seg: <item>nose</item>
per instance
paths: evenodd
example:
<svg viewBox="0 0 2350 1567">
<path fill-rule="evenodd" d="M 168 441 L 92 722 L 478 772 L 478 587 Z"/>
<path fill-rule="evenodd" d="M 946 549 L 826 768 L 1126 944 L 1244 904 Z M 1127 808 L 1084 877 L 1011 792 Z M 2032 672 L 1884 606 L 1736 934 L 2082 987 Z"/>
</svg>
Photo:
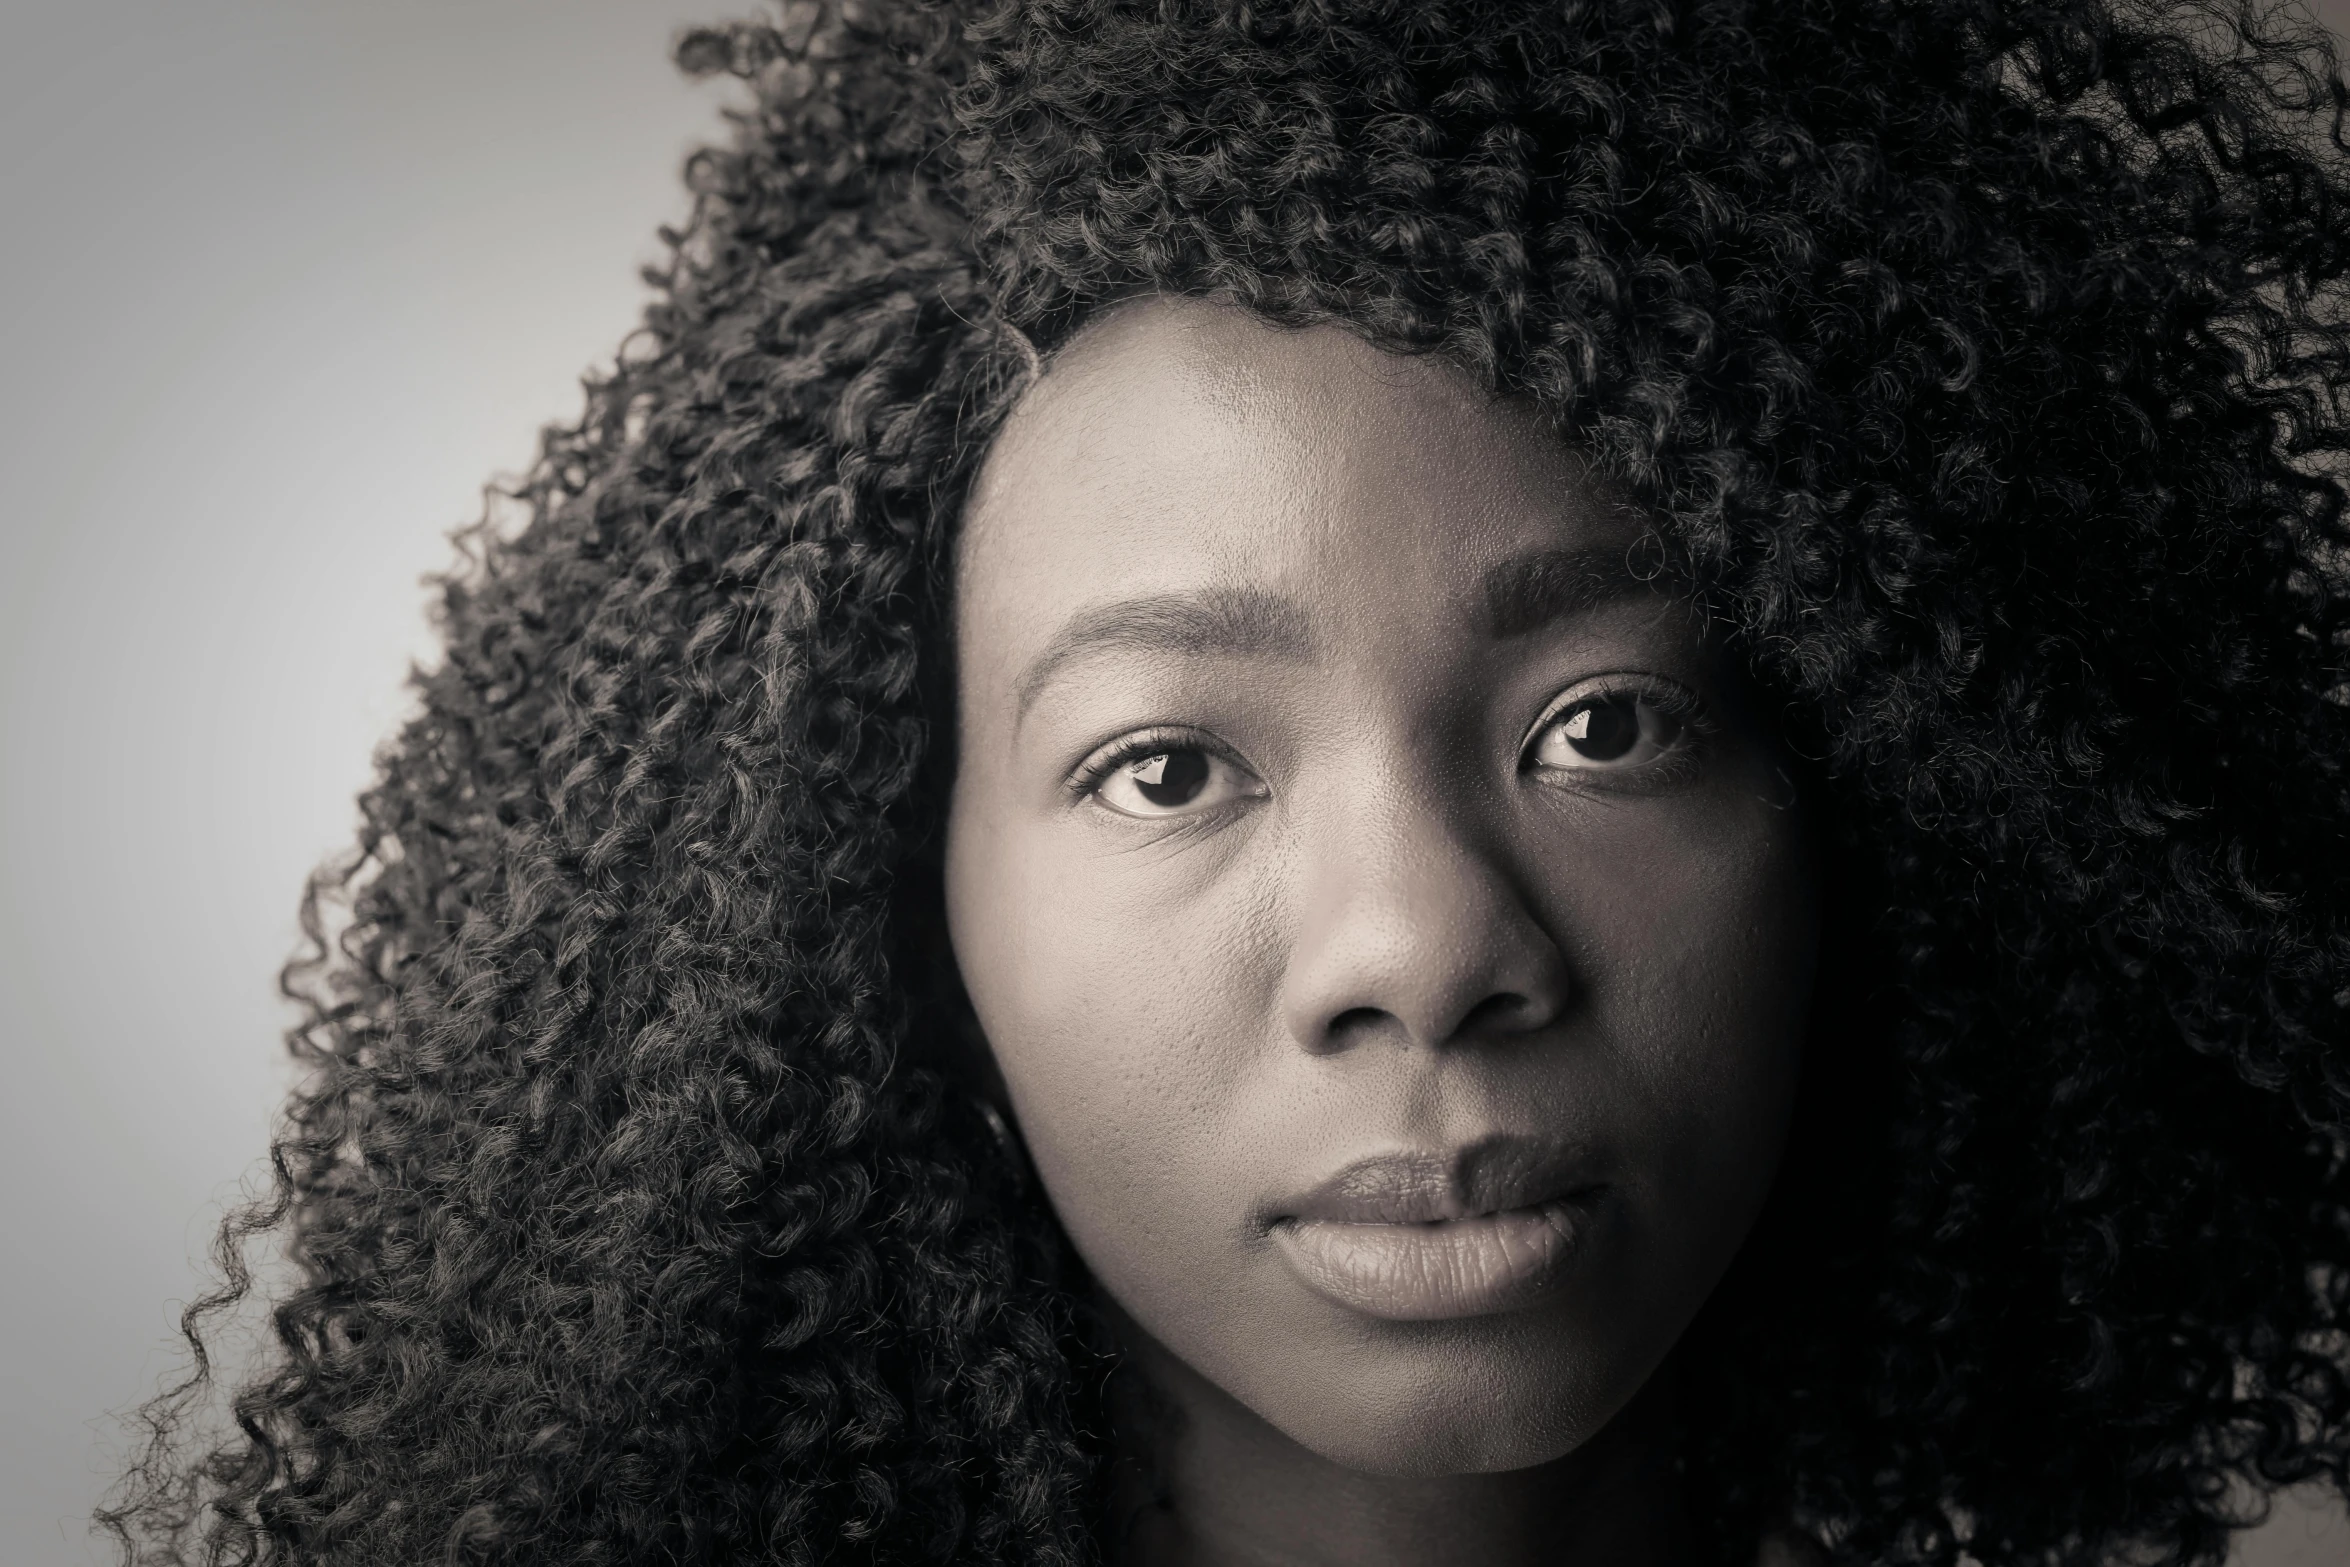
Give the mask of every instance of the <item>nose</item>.
<svg viewBox="0 0 2350 1567">
<path fill-rule="evenodd" d="M 1525 1033 L 1546 1026 L 1564 1011 L 1570 992 L 1565 957 L 1521 892 L 1503 853 L 1429 791 L 1387 790 L 1377 799 L 1352 799 L 1315 833 L 1298 883 L 1301 906 L 1282 1001 L 1287 1027 L 1301 1048 L 1328 1054 L 1381 1035 L 1421 1048 Z"/>
</svg>

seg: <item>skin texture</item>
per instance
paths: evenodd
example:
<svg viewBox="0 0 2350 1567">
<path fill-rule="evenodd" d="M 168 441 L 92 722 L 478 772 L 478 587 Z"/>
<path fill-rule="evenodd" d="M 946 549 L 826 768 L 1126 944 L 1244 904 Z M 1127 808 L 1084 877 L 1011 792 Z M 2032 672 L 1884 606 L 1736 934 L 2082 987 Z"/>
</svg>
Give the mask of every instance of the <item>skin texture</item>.
<svg viewBox="0 0 2350 1567">
<path fill-rule="evenodd" d="M 1734 671 L 1685 604 L 1631 571 L 1642 529 L 1528 413 L 1491 401 L 1438 363 L 1386 355 L 1333 328 L 1283 332 L 1211 303 L 1150 301 L 1114 312 L 1067 348 L 1013 413 L 974 491 L 958 568 L 959 746 L 948 839 L 948 919 L 963 976 L 1047 1195 L 1114 1311 L 1150 1387 L 1173 1557 L 1250 1560 L 1299 1520 L 1342 1515 L 1367 1474 L 1410 1478 L 1376 1490 L 1402 1512 L 1373 1533 L 1390 1560 L 1434 1559 L 1463 1518 L 1507 1519 L 1513 1483 L 1563 1528 L 1561 1460 L 1591 1441 L 1646 1385 L 1739 1246 L 1768 1187 L 1790 1114 L 1817 930 L 1803 831 L 1769 742 L 1742 710 Z M 1306 1194 L 1360 1158 L 1473 1150 L 1499 1134 L 1565 1151 L 1582 1187 L 1572 1252 L 1542 1287 L 1490 1310 L 1382 1312 L 1318 1290 L 1285 1233 Z M 1558 704 L 1594 691 L 1645 693 L 1678 715 L 1680 738 L 1617 770 L 1554 765 Z M 1198 806 L 1162 817 L 1100 760 L 1125 737 L 1214 760 Z M 1590 1459 L 1630 1514 L 1659 1486 L 1663 1418 L 1626 1454 Z M 1496 580 L 1550 582 L 1517 612 L 1495 621 Z M 1665 1547 L 1661 1529 L 1606 1555 L 1638 1561 Z"/>
</svg>

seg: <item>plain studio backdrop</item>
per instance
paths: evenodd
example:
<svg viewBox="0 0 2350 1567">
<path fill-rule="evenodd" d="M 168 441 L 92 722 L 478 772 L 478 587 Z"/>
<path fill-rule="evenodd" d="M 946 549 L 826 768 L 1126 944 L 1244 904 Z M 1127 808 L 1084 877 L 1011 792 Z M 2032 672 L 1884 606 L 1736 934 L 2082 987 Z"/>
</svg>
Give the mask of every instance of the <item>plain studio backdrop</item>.
<svg viewBox="0 0 2350 1567">
<path fill-rule="evenodd" d="M 296 943 L 294 911 L 305 873 L 347 843 L 373 748 L 402 714 L 408 662 L 431 655 L 420 579 L 452 559 L 445 534 L 478 515 L 483 481 L 526 465 L 540 424 L 577 412 L 579 374 L 609 357 L 637 316 L 660 225 L 686 215 L 678 168 L 692 144 L 715 133 L 726 88 L 686 83 L 666 60 L 677 27 L 751 6 L 736 0 L 0 0 L 0 716 L 0 1244 L 0 1567 L 62 1567 L 105 1559 L 84 1520 L 128 1450 L 118 1418 L 181 1364 L 175 1314 L 208 1276 L 203 1254 L 223 1206 L 257 1180 L 272 1108 L 290 1082 L 273 973 Z M 2290 1501 L 2239 1553 L 2247 1567 L 2350 1565 L 2350 1528 Z"/>
</svg>

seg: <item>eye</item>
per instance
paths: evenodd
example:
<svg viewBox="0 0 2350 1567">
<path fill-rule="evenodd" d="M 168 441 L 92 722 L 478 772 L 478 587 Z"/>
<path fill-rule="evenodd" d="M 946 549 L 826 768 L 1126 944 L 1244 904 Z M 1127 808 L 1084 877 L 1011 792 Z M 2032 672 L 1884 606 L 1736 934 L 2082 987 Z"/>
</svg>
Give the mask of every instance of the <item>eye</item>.
<svg viewBox="0 0 2350 1567">
<path fill-rule="evenodd" d="M 1578 698 L 1555 708 L 1539 729 L 1528 757 L 1532 765 L 1564 771 L 1626 771 L 1659 760 L 1683 746 L 1688 727 L 1685 719 L 1648 693 L 1616 690 Z"/>
<path fill-rule="evenodd" d="M 1114 759 L 1091 785 L 1091 791 L 1104 805 L 1125 815 L 1148 818 L 1193 814 L 1263 792 L 1261 784 L 1244 769 L 1222 756 L 1202 747 L 1177 744 L 1151 744 Z"/>
</svg>

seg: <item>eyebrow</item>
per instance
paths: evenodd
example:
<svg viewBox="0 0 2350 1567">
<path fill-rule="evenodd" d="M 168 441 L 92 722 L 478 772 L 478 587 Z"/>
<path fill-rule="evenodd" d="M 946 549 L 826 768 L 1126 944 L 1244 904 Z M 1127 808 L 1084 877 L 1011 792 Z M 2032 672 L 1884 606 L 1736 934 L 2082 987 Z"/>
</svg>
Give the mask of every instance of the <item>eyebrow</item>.
<svg viewBox="0 0 2350 1567">
<path fill-rule="evenodd" d="M 1646 595 L 1658 586 L 1634 573 L 1621 550 L 1594 547 L 1541 551 L 1504 560 L 1485 570 L 1479 584 L 1486 629 L 1497 641 L 1517 637 L 1621 598 Z"/>
<path fill-rule="evenodd" d="M 1226 656 L 1297 659 L 1309 655 L 1313 641 L 1305 612 L 1295 602 L 1259 588 L 1244 586 L 1212 586 L 1186 592 L 1152 595 L 1103 604 L 1079 612 L 1065 624 L 1023 672 L 1016 686 L 1016 723 L 1063 665 L 1100 650 L 1139 651 L 1191 656 Z"/>
</svg>

